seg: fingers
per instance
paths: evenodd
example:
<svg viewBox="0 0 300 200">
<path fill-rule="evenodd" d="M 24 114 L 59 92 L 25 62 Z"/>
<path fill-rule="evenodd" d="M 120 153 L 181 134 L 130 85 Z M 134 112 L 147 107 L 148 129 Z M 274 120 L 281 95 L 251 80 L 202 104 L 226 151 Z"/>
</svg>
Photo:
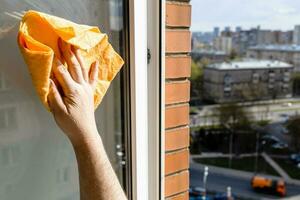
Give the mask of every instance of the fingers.
<svg viewBox="0 0 300 200">
<path fill-rule="evenodd" d="M 63 92 L 66 94 L 72 91 L 72 87 L 74 87 L 74 81 L 71 76 L 69 72 L 68 71 L 57 58 L 54 58 L 54 62 L 57 62 L 54 65 L 54 73 L 55 77 L 59 83 L 62 88 Z"/>
<path fill-rule="evenodd" d="M 83 74 L 81 68 L 82 68 L 81 65 L 72 51 L 70 45 L 63 41 L 59 38 L 58 43 L 59 48 L 64 59 L 67 62 L 68 68 L 72 77 L 76 82 L 81 83 L 84 81 Z"/>
<path fill-rule="evenodd" d="M 88 82 L 89 79 L 88 74 L 88 70 L 85 66 L 84 64 L 84 60 L 80 53 L 79 49 L 78 49 L 73 46 L 71 48 L 75 55 L 75 56 L 77 59 L 81 67 L 82 74 L 85 81 Z"/>
<path fill-rule="evenodd" d="M 99 66 L 98 61 L 96 61 L 91 65 L 89 77 L 89 81 L 90 85 L 94 88 L 92 89 L 95 89 L 98 79 L 98 69 L 99 71 L 98 66 Z"/>
<path fill-rule="evenodd" d="M 66 111 L 66 108 L 61 96 L 54 82 L 50 78 L 50 89 L 48 97 L 48 100 L 49 106 L 52 112 L 55 112 L 53 113 L 60 111 Z"/>
</svg>

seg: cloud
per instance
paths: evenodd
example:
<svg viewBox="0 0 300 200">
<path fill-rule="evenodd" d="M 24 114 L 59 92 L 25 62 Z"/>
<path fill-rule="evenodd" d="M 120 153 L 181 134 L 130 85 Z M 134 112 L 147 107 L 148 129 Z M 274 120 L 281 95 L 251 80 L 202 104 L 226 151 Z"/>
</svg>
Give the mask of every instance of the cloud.
<svg viewBox="0 0 300 200">
<path fill-rule="evenodd" d="M 223 27 L 228 26 L 234 27 L 237 26 L 241 26 L 245 28 L 255 27 L 260 24 L 262 28 L 271 29 L 280 29 L 285 30 L 292 29 L 295 24 L 300 24 L 300 2 L 292 0 L 219 0 L 191 0 L 192 8 L 192 30 L 201 30 L 206 31 L 211 30 L 215 26 Z"/>
</svg>

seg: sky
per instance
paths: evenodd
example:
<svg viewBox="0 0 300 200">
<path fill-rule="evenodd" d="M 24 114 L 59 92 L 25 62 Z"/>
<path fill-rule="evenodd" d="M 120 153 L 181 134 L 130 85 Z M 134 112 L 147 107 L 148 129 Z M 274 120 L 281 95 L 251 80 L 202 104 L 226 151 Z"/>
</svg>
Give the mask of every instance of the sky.
<svg viewBox="0 0 300 200">
<path fill-rule="evenodd" d="M 300 0 L 191 0 L 192 8 L 192 24 L 191 31 L 211 31 L 216 25 L 222 29 L 226 26 L 230 26 L 233 31 L 236 26 L 240 26 L 244 29 L 246 29 L 260 25 L 261 29 L 284 30 L 292 30 L 296 24 L 300 24 Z"/>
</svg>

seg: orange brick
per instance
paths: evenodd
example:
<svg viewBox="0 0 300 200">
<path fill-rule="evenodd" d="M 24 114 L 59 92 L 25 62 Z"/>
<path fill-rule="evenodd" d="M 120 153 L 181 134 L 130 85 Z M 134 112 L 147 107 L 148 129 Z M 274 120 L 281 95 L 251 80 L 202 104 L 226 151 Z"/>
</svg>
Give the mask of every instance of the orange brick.
<svg viewBox="0 0 300 200">
<path fill-rule="evenodd" d="M 179 105 L 173 106 L 168 106 L 165 110 L 165 128 L 170 128 L 178 126 L 185 125 L 189 124 L 189 104 L 183 104 Z"/>
<path fill-rule="evenodd" d="M 165 103 L 168 104 L 186 102 L 188 102 L 190 98 L 190 83 L 187 79 L 186 81 L 182 81 L 170 82 L 166 83 L 165 88 Z"/>
<path fill-rule="evenodd" d="M 179 128 L 168 130 L 166 131 L 165 136 L 165 151 L 169 151 L 179 149 L 184 148 L 189 146 L 189 127 L 182 127 L 184 128 Z"/>
<path fill-rule="evenodd" d="M 165 173 L 166 175 L 177 172 L 183 170 L 188 169 L 189 167 L 189 153 L 188 149 L 183 149 L 185 150 L 181 150 L 174 152 L 166 153 L 165 156 Z"/>
<path fill-rule="evenodd" d="M 169 53 L 187 53 L 191 51 L 191 34 L 189 30 L 172 29 L 171 31 L 170 29 L 166 31 L 166 52 Z"/>
<path fill-rule="evenodd" d="M 167 197 L 178 193 L 187 191 L 189 187 L 189 173 L 187 170 L 173 175 L 165 177 L 165 197 Z"/>
<path fill-rule="evenodd" d="M 190 77 L 191 73 L 191 57 L 189 56 L 183 55 L 179 56 L 166 56 L 165 63 L 165 78 L 177 78 L 186 77 Z"/>
<path fill-rule="evenodd" d="M 179 3 L 173 2 L 167 2 L 166 5 L 166 24 L 167 26 L 178 27 L 187 27 L 191 26 L 191 6 L 188 4 Z"/>
<path fill-rule="evenodd" d="M 178 195 L 167 198 L 166 200 L 189 200 L 189 193 L 187 192 L 183 192 L 185 193 L 178 194 Z"/>
</svg>

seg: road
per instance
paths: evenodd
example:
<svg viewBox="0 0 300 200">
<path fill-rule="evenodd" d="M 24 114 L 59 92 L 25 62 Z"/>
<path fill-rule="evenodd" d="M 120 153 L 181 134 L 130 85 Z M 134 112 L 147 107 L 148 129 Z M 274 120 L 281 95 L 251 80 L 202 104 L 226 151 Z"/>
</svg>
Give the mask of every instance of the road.
<svg viewBox="0 0 300 200">
<path fill-rule="evenodd" d="M 291 104 L 287 106 L 288 99 L 284 100 L 280 100 L 263 102 L 253 102 L 253 104 L 247 103 L 241 104 L 249 114 L 251 118 L 258 121 L 263 120 L 269 120 L 272 122 L 280 122 L 288 120 L 288 116 L 298 115 L 300 112 L 300 100 L 291 100 Z M 197 114 L 190 116 L 190 127 L 200 126 L 204 126 L 219 125 L 217 112 L 219 105 L 209 105 L 205 106 L 202 106 L 198 108 Z"/>
<path fill-rule="evenodd" d="M 240 176 L 232 176 L 228 174 L 225 174 L 221 172 L 214 171 L 209 173 L 207 181 L 207 189 L 210 191 L 221 192 L 225 192 L 227 187 L 231 185 L 233 194 L 241 197 L 258 200 L 265 199 L 281 199 L 275 196 L 265 194 L 257 193 L 252 190 L 250 186 L 250 179 L 243 176 L 239 177 Z M 190 187 L 203 187 L 202 177 L 203 179 L 203 166 L 199 164 L 195 163 L 191 163 L 190 170 Z M 300 194 L 300 186 L 291 185 L 287 185 L 287 190 L 288 196 L 294 196 Z"/>
</svg>

